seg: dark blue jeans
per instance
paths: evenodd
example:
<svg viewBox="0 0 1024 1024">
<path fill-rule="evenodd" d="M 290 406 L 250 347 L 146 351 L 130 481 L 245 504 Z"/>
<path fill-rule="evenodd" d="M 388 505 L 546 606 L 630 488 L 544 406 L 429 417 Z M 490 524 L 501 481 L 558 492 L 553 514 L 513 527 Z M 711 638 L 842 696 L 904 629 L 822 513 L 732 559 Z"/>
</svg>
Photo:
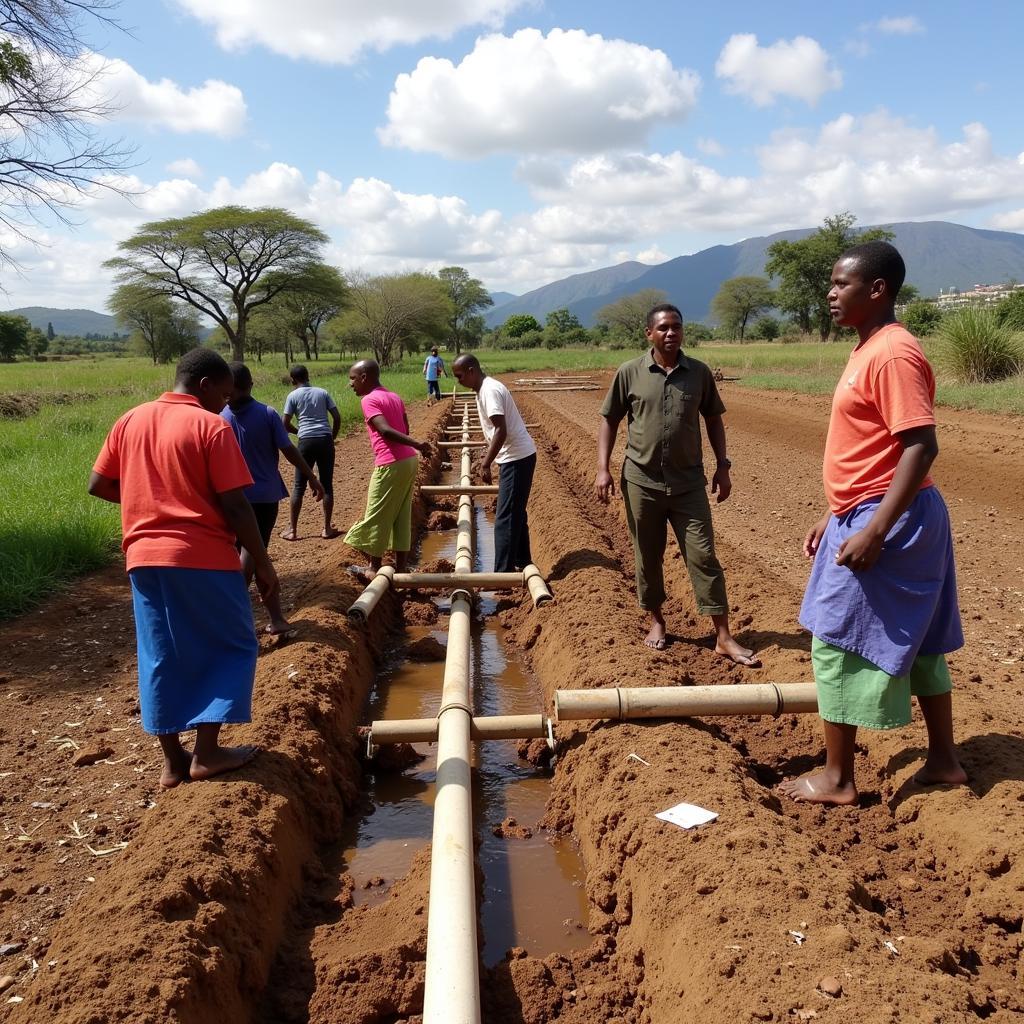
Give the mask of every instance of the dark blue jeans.
<svg viewBox="0 0 1024 1024">
<path fill-rule="evenodd" d="M 495 572 L 511 572 L 524 569 L 532 560 L 528 527 L 527 508 L 536 462 L 536 453 L 523 459 L 500 465 L 499 472 L 497 505 L 494 524 Z"/>
</svg>

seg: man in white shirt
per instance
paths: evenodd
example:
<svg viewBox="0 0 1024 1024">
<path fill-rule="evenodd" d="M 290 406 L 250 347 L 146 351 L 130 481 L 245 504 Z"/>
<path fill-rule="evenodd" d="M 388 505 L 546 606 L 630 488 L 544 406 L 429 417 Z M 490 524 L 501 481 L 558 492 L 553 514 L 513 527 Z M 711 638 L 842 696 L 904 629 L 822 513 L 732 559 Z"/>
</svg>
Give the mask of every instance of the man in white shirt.
<svg viewBox="0 0 1024 1024">
<path fill-rule="evenodd" d="M 488 444 L 481 467 L 481 477 L 486 484 L 492 482 L 491 466 L 496 463 L 499 468 L 499 488 L 494 525 L 495 572 L 511 572 L 521 570 L 532 562 L 528 527 L 527 506 L 536 464 L 536 447 L 507 387 L 499 381 L 485 374 L 474 354 L 462 354 L 452 365 L 453 374 L 460 384 L 475 391 L 480 421 Z"/>
</svg>

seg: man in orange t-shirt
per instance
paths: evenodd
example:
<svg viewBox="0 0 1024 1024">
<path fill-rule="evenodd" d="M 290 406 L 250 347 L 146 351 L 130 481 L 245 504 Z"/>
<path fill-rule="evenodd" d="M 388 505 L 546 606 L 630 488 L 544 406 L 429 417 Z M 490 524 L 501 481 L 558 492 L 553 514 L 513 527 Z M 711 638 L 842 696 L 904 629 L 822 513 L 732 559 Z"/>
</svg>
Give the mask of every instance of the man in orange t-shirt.
<svg viewBox="0 0 1024 1024">
<path fill-rule="evenodd" d="M 928 757 L 914 778 L 920 785 L 961 784 L 967 779 L 954 749 L 951 707 L 952 682 L 944 655 L 963 646 L 948 511 L 928 472 L 938 452 L 933 407 L 936 380 L 919 343 L 895 318 L 894 303 L 905 276 L 905 265 L 895 247 L 879 240 L 855 246 L 842 255 L 833 268 L 829 304 L 835 323 L 857 329 L 859 339 L 835 391 L 823 466 L 824 487 L 830 510 L 806 535 L 803 553 L 814 561 L 799 620 L 812 634 L 811 656 L 826 744 L 825 768 L 781 784 L 779 790 L 796 801 L 851 805 L 859 799 L 854 779 L 856 728 L 900 728 L 911 721 L 911 696 L 917 697 L 928 732 Z"/>
<path fill-rule="evenodd" d="M 165 760 L 159 784 L 167 789 L 189 779 L 205 779 L 242 766 L 256 754 L 254 746 L 226 748 L 217 743 L 222 724 L 249 722 L 257 645 L 247 590 L 235 544 L 236 537 L 255 560 L 257 584 L 265 601 L 278 591 L 278 582 L 244 491 L 253 482 L 231 427 L 219 415 L 232 391 L 233 379 L 227 363 L 213 350 L 201 347 L 184 354 L 177 367 L 174 390 L 125 413 L 113 426 L 95 463 L 89 484 L 89 494 L 121 505 L 124 552 L 133 595 L 138 651 L 140 702 L 144 730 L 159 737 Z M 182 747 L 178 733 L 195 728 L 196 744 L 191 754 Z"/>
</svg>

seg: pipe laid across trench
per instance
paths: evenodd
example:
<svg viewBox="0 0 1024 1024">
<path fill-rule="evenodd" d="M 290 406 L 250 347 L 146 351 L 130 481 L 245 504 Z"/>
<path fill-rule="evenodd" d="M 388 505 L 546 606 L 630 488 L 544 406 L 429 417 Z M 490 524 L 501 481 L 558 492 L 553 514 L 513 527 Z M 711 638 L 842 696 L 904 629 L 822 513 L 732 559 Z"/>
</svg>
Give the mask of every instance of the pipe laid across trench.
<svg viewBox="0 0 1024 1024">
<path fill-rule="evenodd" d="M 555 713 L 557 721 L 610 719 L 690 717 L 729 715 L 777 715 L 785 713 L 812 713 L 818 710 L 815 683 L 774 684 L 752 684 L 574 690 L 558 690 L 555 694 Z"/>
</svg>

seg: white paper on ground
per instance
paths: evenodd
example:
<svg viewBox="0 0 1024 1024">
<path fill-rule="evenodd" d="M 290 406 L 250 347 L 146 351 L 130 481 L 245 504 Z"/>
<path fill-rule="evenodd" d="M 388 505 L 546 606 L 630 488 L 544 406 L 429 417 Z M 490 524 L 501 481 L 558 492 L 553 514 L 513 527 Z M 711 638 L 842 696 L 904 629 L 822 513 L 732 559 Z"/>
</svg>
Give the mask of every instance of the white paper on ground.
<svg viewBox="0 0 1024 1024">
<path fill-rule="evenodd" d="M 718 817 L 718 813 L 687 803 L 680 803 L 664 811 L 657 813 L 655 817 L 686 829 L 714 821 Z"/>
</svg>

